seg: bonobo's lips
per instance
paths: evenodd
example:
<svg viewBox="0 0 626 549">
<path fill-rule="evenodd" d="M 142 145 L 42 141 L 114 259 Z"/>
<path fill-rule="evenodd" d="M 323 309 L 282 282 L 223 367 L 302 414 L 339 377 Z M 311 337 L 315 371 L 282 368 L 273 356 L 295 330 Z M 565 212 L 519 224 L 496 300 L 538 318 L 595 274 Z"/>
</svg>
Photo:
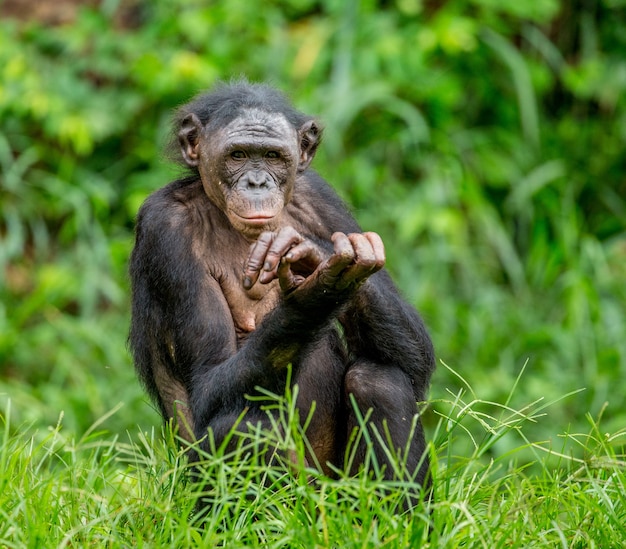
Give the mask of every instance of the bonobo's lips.
<svg viewBox="0 0 626 549">
<path fill-rule="evenodd" d="M 235 214 L 239 219 L 247 225 L 252 226 L 256 226 L 260 227 L 266 225 L 276 216 L 271 214 L 261 214 L 249 217 L 238 215 L 240 214 Z"/>
</svg>

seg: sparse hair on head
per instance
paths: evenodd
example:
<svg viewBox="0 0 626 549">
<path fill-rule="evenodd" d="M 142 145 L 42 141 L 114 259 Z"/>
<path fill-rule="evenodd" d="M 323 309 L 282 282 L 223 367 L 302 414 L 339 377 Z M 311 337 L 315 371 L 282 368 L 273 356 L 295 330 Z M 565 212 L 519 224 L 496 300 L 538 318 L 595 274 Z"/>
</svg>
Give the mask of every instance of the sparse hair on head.
<svg viewBox="0 0 626 549">
<path fill-rule="evenodd" d="M 209 91 L 198 94 L 193 99 L 176 109 L 172 122 L 172 137 L 167 148 L 168 157 L 179 164 L 185 164 L 181 154 L 178 139 L 178 132 L 184 119 L 190 114 L 194 114 L 210 129 L 215 129 L 223 127 L 239 116 L 243 110 L 255 109 L 270 113 L 281 113 L 293 127 L 298 129 L 306 122 L 315 118 L 296 110 L 287 97 L 280 91 L 264 83 L 253 83 L 244 78 L 240 78 L 229 82 L 220 81 Z"/>
</svg>

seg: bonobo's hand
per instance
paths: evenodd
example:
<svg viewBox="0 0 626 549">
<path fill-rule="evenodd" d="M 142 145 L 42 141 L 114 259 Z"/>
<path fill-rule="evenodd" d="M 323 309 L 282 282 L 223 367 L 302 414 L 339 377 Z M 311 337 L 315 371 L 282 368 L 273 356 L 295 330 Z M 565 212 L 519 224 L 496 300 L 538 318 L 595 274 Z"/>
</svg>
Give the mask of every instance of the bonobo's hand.
<svg viewBox="0 0 626 549">
<path fill-rule="evenodd" d="M 370 276 L 382 268 L 385 262 L 384 246 L 378 234 L 372 232 L 346 234 L 338 232 L 331 237 L 335 248 L 330 257 L 311 241 L 305 239 L 292 228 L 285 228 L 276 233 L 263 233 L 252 247 L 244 269 L 244 287 L 249 288 L 258 280 L 262 283 L 267 283 L 275 278 L 279 278 L 282 291 L 298 299 L 336 299 L 341 295 L 356 288 Z"/>
<path fill-rule="evenodd" d="M 290 267 L 290 262 L 297 260 L 297 247 L 292 250 L 292 260 L 286 257 L 279 267 L 278 274 L 284 292 L 290 292 L 294 299 L 298 301 L 309 299 L 317 300 L 322 299 L 338 300 L 343 295 L 348 294 L 365 282 L 367 278 L 382 268 L 385 262 L 385 254 L 383 242 L 377 233 L 370 232 L 345 234 L 337 231 L 331 236 L 334 246 L 334 250 L 332 255 L 318 265 L 317 269 L 309 276 L 304 279 L 294 276 Z"/>
<path fill-rule="evenodd" d="M 289 264 L 291 274 L 296 281 L 302 281 L 313 273 L 319 265 L 328 255 L 313 242 L 306 239 L 291 227 L 285 227 L 276 232 L 263 232 L 251 247 L 248 258 L 244 266 L 243 285 L 245 289 L 249 289 L 258 281 L 263 284 L 267 284 L 276 278 L 280 278 L 278 273 L 281 262 Z"/>
</svg>

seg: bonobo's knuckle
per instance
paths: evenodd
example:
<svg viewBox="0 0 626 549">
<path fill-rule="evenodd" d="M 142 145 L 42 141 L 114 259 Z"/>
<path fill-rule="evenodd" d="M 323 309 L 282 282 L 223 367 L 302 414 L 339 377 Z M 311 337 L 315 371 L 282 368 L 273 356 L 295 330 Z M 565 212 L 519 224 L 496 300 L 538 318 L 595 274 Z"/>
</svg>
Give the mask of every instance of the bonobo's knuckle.
<svg viewBox="0 0 626 549">
<path fill-rule="evenodd" d="M 289 226 L 281 229 L 276 236 L 271 249 L 273 253 L 276 253 L 281 256 L 290 248 L 295 245 L 301 243 L 304 239 L 296 230 Z"/>
<path fill-rule="evenodd" d="M 351 235 L 350 240 L 353 246 L 356 257 L 356 263 L 367 268 L 373 268 L 377 259 L 374 251 L 368 239 L 361 235 Z"/>
<path fill-rule="evenodd" d="M 304 240 L 300 233 L 291 226 L 287 226 L 280 229 L 279 234 L 283 238 L 284 238 L 298 242 Z"/>
<path fill-rule="evenodd" d="M 245 271 L 256 271 L 260 269 L 262 264 L 262 260 L 260 260 L 254 257 L 250 257 L 247 262 L 246 264 Z"/>
<path fill-rule="evenodd" d="M 356 255 L 354 249 L 343 249 L 338 255 L 344 263 L 350 263 L 355 260 Z"/>
<path fill-rule="evenodd" d="M 359 256 L 356 262 L 358 266 L 362 267 L 362 271 L 368 271 L 376 266 L 376 258 L 372 256 Z"/>
<path fill-rule="evenodd" d="M 367 231 L 363 233 L 362 234 L 372 242 L 376 240 L 380 241 L 382 244 L 382 239 L 378 233 L 371 231 Z"/>
<path fill-rule="evenodd" d="M 373 232 L 366 232 L 364 234 L 370 243 L 372 247 L 377 258 L 384 263 L 385 259 L 385 249 L 384 244 L 381 238 L 377 233 Z"/>
<path fill-rule="evenodd" d="M 347 254 L 341 253 L 339 254 L 334 254 L 330 257 L 325 266 L 323 270 L 324 276 L 329 276 L 335 278 L 341 275 L 342 272 L 345 271 L 352 262 L 353 257 Z"/>
<path fill-rule="evenodd" d="M 257 240 L 257 243 L 267 243 L 267 244 L 271 243 L 274 239 L 276 235 L 274 232 L 267 231 L 263 231 L 259 236 Z"/>
<path fill-rule="evenodd" d="M 335 250 L 340 249 L 346 247 L 351 247 L 350 241 L 348 237 L 345 233 L 339 232 L 335 232 L 331 237 Z"/>
</svg>

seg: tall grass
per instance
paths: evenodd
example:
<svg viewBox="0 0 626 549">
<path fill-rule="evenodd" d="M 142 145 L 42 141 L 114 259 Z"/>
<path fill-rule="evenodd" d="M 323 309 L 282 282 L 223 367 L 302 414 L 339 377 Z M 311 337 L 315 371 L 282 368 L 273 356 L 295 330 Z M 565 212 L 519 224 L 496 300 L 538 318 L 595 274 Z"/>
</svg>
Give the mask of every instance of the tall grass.
<svg viewBox="0 0 626 549">
<path fill-rule="evenodd" d="M 525 439 L 524 428 L 528 422 L 548 421 L 549 408 L 537 401 L 520 409 L 483 401 L 469 387 L 436 404 L 439 419 L 431 436 L 433 499 L 423 501 L 410 511 L 403 511 L 402 501 L 417 487 L 405 482 L 386 482 L 371 468 L 351 478 L 341 474 L 334 481 L 303 465 L 306 442 L 290 395 L 274 399 L 270 405 L 275 423 L 273 429 L 253 431 L 232 451 L 213 447 L 192 475 L 186 455 L 167 428 L 164 434 L 135 432 L 125 442 L 101 430 L 98 423 L 77 440 L 64 438 L 61 420 L 44 437 L 28 428 L 11 428 L 11 403 L 5 409 L 0 458 L 0 545 L 7 547 L 67 547 L 96 545 L 100 547 L 393 547 L 524 547 L 542 545 L 553 547 L 618 547 L 626 537 L 626 429 L 611 433 L 603 432 L 600 420 L 588 417 L 589 431 L 584 433 L 563 433 L 559 448 Z M 518 441 L 507 454 L 491 457 L 493 443 L 508 437 Z M 262 452 L 269 446 L 290 459 L 267 466 Z M 471 433 L 482 432 L 480 440 Z"/>
<path fill-rule="evenodd" d="M 619 37 L 625 22 L 616 2 L 574 9 L 566 2 L 545 1 L 504 3 L 482 0 L 436 3 L 404 1 L 390 3 L 280 0 L 256 12 L 233 9 L 233 0 L 215 0 L 210 8 L 191 0 L 154 0 L 128 28 L 117 28 L 114 12 L 123 19 L 125 2 L 101 2 L 78 11 L 75 23 L 64 27 L 0 20 L 0 334 L 0 392 L 12 395 L 19 419 L 51 423 L 60 409 L 67 413 L 63 425 L 81 432 L 122 398 L 129 408 L 111 419 L 119 433 L 139 422 L 150 425 L 124 344 L 128 320 L 127 265 L 136 210 L 147 194 L 177 175 L 163 164 L 159 145 L 167 139 L 169 111 L 215 80 L 243 73 L 256 80 L 268 80 L 286 91 L 303 111 L 317 114 L 326 125 L 325 140 L 314 165 L 352 205 L 364 229 L 378 231 L 385 241 L 389 267 L 402 290 L 423 313 L 440 357 L 462 365 L 464 376 L 484 391 L 484 399 L 501 402 L 526 359 L 530 360 L 522 394 L 528 402 L 545 395 L 550 400 L 583 386 L 587 391 L 563 402 L 553 424 L 585 426 L 582 410 L 598 411 L 607 401 L 606 422 L 616 429 L 626 422 L 626 393 L 613 390 L 626 375 L 626 285 L 626 208 L 623 161 L 626 66 Z M 455 379 L 441 368 L 432 385 L 437 392 Z M 553 429 L 533 429 L 528 427 L 538 439 Z"/>
</svg>

